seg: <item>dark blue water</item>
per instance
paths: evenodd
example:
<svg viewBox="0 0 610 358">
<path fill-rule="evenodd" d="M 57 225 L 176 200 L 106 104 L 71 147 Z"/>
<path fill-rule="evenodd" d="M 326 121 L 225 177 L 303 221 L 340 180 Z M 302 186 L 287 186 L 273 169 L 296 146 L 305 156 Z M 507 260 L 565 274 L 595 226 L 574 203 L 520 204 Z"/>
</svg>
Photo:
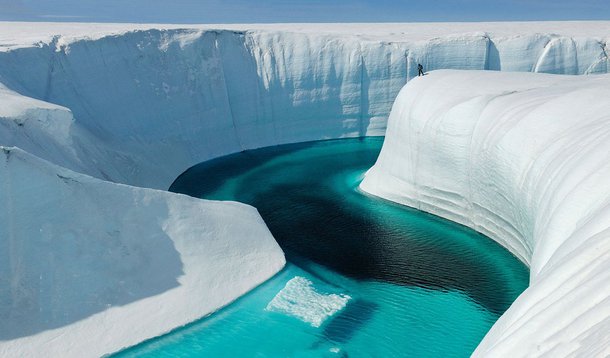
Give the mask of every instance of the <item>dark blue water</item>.
<svg viewBox="0 0 610 358">
<path fill-rule="evenodd" d="M 363 194 L 357 188 L 365 171 L 374 164 L 382 144 L 382 137 L 314 142 L 274 147 L 240 153 L 203 163 L 190 169 L 177 179 L 169 190 L 202 198 L 245 202 L 256 207 L 286 254 L 289 264 L 280 274 L 223 310 L 175 332 L 121 352 L 119 356 L 337 356 L 365 356 L 466 357 L 471 353 L 491 326 L 528 285 L 528 272 L 525 266 L 495 242 L 474 231 L 440 218 Z"/>
</svg>

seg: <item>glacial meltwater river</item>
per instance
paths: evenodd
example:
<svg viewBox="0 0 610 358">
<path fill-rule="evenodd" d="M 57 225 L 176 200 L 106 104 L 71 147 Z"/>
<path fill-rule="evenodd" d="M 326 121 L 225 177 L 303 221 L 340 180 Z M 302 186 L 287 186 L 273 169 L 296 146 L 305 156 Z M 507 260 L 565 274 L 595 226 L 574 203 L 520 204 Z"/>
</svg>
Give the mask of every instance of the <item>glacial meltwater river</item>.
<svg viewBox="0 0 610 358">
<path fill-rule="evenodd" d="M 528 285 L 528 270 L 522 263 L 494 241 L 472 230 L 429 214 L 366 195 L 358 190 L 358 185 L 367 169 L 374 165 L 384 138 L 364 138 L 313 142 L 273 147 L 231 155 L 194 166 L 176 180 L 169 190 L 205 199 L 240 201 L 256 206 L 286 255 L 288 262 L 286 268 L 270 280 L 215 314 L 167 334 L 118 353 L 117 357 L 409 357 L 468 357 L 498 318 Z"/>
</svg>

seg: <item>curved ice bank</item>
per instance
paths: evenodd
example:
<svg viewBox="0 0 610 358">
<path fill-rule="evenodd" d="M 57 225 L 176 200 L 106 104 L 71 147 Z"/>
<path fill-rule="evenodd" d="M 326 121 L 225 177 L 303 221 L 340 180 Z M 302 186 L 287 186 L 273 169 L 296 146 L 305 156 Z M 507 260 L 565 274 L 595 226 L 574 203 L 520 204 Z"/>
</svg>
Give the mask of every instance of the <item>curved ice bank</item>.
<svg viewBox="0 0 610 358">
<path fill-rule="evenodd" d="M 166 192 L 111 183 L 67 170 L 34 157 L 19 149 L 0 147 L 0 196 L 3 208 L 0 214 L 0 357 L 42 356 L 47 357 L 96 357 L 133 345 L 200 318 L 231 302 L 273 275 L 285 265 L 284 255 L 256 210 L 242 203 L 206 201 Z"/>
<path fill-rule="evenodd" d="M 21 95 L 62 106 L 74 120 L 54 152 L 32 146 L 31 153 L 53 162 L 99 178 L 133 185 L 165 189 L 184 170 L 207 159 L 247 149 L 312 140 L 384 134 L 388 114 L 396 95 L 407 80 L 417 76 L 417 63 L 422 63 L 427 71 L 438 69 L 457 69 L 549 72 L 567 74 L 588 74 L 608 71 L 607 41 L 610 36 L 610 22 L 543 22 L 537 23 L 390 24 L 244 25 L 200 26 L 179 27 L 174 25 L 0 23 L 0 83 Z M 9 130 L 28 136 L 32 129 L 26 124 Z M 0 144 L 22 146 L 20 138 L 13 138 L 11 143 Z M 46 130 L 53 130 L 50 120 Z M 43 140 L 59 142 L 56 138 Z"/>
<path fill-rule="evenodd" d="M 377 162 L 366 175 L 360 187 L 370 193 L 433 213 L 473 228 L 500 242 L 531 267 L 530 286 L 498 321 L 476 350 L 475 356 L 567 356 L 600 357 L 610 355 L 610 161 L 610 76 L 574 77 L 538 74 L 479 72 L 439 71 L 412 81 L 402 89 L 393 107 L 383 148 Z"/>
</svg>

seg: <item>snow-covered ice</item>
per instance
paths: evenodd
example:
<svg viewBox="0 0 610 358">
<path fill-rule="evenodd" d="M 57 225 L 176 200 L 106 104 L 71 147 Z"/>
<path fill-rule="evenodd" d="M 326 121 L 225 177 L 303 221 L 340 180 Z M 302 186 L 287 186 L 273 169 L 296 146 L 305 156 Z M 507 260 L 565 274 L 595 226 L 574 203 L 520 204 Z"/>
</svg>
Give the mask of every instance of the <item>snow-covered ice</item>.
<svg viewBox="0 0 610 358">
<path fill-rule="evenodd" d="M 610 161 L 610 75 L 579 77 L 538 74 L 471 71 L 436 71 L 424 77 L 413 80 L 402 89 L 393 107 L 384 144 L 377 162 L 367 173 L 361 185 L 363 190 L 390 200 L 418 208 L 466 225 L 498 241 L 531 267 L 530 286 L 492 328 L 475 352 L 475 356 L 566 356 L 603 357 L 610 353 Z"/>
<path fill-rule="evenodd" d="M 347 303 L 351 298 L 349 295 L 331 293 L 327 294 L 317 292 L 311 281 L 303 277 L 297 276 L 288 281 L 285 286 L 267 305 L 266 310 L 291 315 L 309 324 L 314 327 L 320 327 L 324 321 L 345 307 Z"/>
<path fill-rule="evenodd" d="M 44 161 L 16 148 L 0 147 L 0 196 L 3 208 L 0 218 L 0 357 L 42 356 L 73 357 L 99 356 L 140 342 L 202 317 L 233 301 L 280 270 L 285 262 L 284 255 L 256 210 L 242 203 L 206 201 L 166 192 L 111 183 L 73 172 Z"/>
<path fill-rule="evenodd" d="M 405 82 L 416 77 L 418 62 L 428 71 L 442 68 L 583 74 L 608 73 L 607 43 L 610 36 L 610 22 L 375 24 L 178 25 L 44 23 L 0 23 L 0 146 L 5 146 L 2 159 L 0 229 L 0 301 L 4 310 L 0 312 L 0 355 L 98 355 L 147 339 L 218 309 L 272 275 L 284 265 L 283 255 L 255 210 L 239 204 L 207 202 L 133 186 L 166 189 L 182 171 L 201 161 L 246 149 L 311 140 L 384 134 L 392 103 Z M 602 192 L 583 177 L 597 153 L 571 166 L 550 161 L 545 168 L 533 166 L 522 179 L 501 175 L 494 186 L 508 190 L 495 198 L 501 212 L 478 206 L 469 207 L 476 228 L 494 237 L 532 266 L 533 284 L 514 307 L 526 307 L 547 293 L 537 281 L 559 286 L 565 277 L 552 268 L 571 257 L 567 252 L 582 245 L 577 239 L 556 239 L 578 225 L 578 235 L 591 237 L 603 218 L 576 223 L 561 198 L 570 198 L 581 213 L 598 212 L 592 198 L 603 199 Z M 483 75 L 434 74 L 412 82 L 422 90 L 405 92 L 420 99 L 413 113 L 421 121 L 427 113 L 421 102 L 443 113 L 456 103 L 455 113 L 469 114 L 492 96 L 495 102 L 537 92 L 535 99 L 502 114 L 511 119 L 556 107 L 543 125 L 521 128 L 544 134 L 557 133 L 555 146 L 567 146 L 563 157 L 576 158 L 590 147 L 575 140 L 598 128 L 597 138 L 603 135 L 604 94 L 603 77 L 566 77 L 489 74 L 504 94 L 480 92 L 492 86 Z M 530 333 L 535 325 L 554 321 L 512 308 L 483 343 L 479 351 L 512 346 L 509 341 Z M 418 202 L 425 203 L 427 196 L 443 190 L 444 200 L 420 205 L 462 223 L 458 210 L 449 210 L 453 202 L 467 203 L 458 190 L 427 176 L 423 165 L 417 175 L 431 180 L 418 186 Z M 575 125 L 573 136 L 548 130 L 566 113 L 600 121 L 584 129 Z M 443 164 L 458 175 L 465 166 L 475 179 L 480 158 L 464 156 Z M 506 174 L 506 164 L 528 161 L 518 153 L 483 162 L 484 169 Z M 444 123 L 445 127 L 464 149 L 469 146 L 467 127 Z M 588 196 L 567 192 L 562 180 L 580 181 Z M 404 178 L 377 175 L 390 189 L 404 184 Z M 540 142 L 515 136 L 516 143 L 535 151 Z M 583 333 L 582 346 L 599 346 L 600 337 Z M 591 312 L 596 316 L 609 305 L 606 285 L 599 305 Z M 438 156 L 455 155 L 448 142 L 437 143 Z M 555 96 L 558 105 L 536 108 L 538 101 Z M 385 193 L 401 203 L 411 192 Z M 512 322 L 536 316 L 522 331 Z M 448 81 L 429 89 L 422 85 L 446 76 Z M 548 189 L 526 190 L 521 185 L 537 183 Z M 560 90 L 574 88 L 574 97 L 559 97 Z M 535 205 L 556 205 L 558 209 L 544 212 Z M 587 319 L 574 322 L 575 327 L 592 327 Z M 480 91 L 467 84 L 481 78 Z M 581 287 L 576 277 L 564 287 Z M 481 93 L 464 104 L 458 98 Z M 504 136 L 502 126 L 493 129 L 494 136 Z M 556 332 L 573 332 L 556 323 Z M 495 146 L 492 136 L 480 145 Z M 588 180 L 608 177 L 599 171 Z M 550 180 L 538 180 L 551 169 Z M 375 168 L 365 182 L 373 183 Z M 125 287 L 130 282 L 141 282 L 141 286 Z M 234 268 L 245 259 L 251 263 Z"/>
</svg>

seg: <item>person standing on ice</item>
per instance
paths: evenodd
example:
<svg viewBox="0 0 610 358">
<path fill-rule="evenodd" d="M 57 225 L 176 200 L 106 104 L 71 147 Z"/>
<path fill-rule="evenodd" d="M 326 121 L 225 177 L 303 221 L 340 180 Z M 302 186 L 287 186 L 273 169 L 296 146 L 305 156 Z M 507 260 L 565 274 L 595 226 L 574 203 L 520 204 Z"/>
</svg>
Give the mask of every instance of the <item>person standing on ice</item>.
<svg viewBox="0 0 610 358">
<path fill-rule="evenodd" d="M 425 75 L 423 70 L 423 66 L 420 64 L 418 64 L 418 78 L 419 76 L 423 76 Z"/>
</svg>

